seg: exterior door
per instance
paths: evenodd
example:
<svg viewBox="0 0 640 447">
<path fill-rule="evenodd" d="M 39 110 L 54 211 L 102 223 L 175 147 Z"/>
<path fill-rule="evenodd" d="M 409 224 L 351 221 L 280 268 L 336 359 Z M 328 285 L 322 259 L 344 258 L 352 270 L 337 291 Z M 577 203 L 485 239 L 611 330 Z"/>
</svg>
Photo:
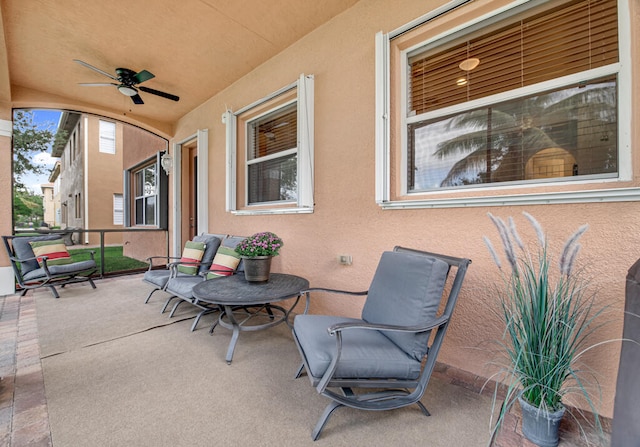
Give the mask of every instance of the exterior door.
<svg viewBox="0 0 640 447">
<path fill-rule="evenodd" d="M 197 182 L 197 159 L 198 161 L 197 152 L 197 146 L 192 146 L 188 148 L 189 172 L 188 180 L 189 186 L 189 196 L 188 200 L 189 206 L 189 239 L 192 240 L 197 235 L 198 231 L 197 225 L 198 221 L 198 214 L 197 199 L 198 195 Z"/>
</svg>

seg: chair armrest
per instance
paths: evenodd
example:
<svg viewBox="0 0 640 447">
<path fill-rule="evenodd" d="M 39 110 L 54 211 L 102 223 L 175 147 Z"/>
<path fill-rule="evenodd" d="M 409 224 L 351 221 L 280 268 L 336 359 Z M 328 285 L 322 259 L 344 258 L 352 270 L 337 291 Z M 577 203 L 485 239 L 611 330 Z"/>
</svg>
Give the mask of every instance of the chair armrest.
<svg viewBox="0 0 640 447">
<path fill-rule="evenodd" d="M 328 293 L 355 296 L 363 296 L 368 294 L 368 290 L 366 291 L 358 291 L 356 292 L 352 291 L 348 291 L 336 289 L 322 288 L 310 288 L 304 290 L 299 293 L 302 295 L 304 295 L 306 300 L 305 307 L 303 314 L 307 314 L 310 304 L 310 292 L 324 292 Z"/>
<path fill-rule="evenodd" d="M 9 258 L 11 261 L 20 263 L 26 261 L 33 260 L 37 260 L 38 258 L 34 256 L 33 257 L 23 258 L 21 259 L 14 256 L 9 256 Z"/>
<path fill-rule="evenodd" d="M 313 292 L 318 291 L 332 293 L 340 294 L 355 295 L 365 295 L 369 292 L 367 291 L 359 291 L 357 292 L 325 288 L 311 288 L 301 291 L 301 293 L 305 294 L 309 292 Z"/>
<path fill-rule="evenodd" d="M 149 264 L 149 269 L 147 270 L 151 270 L 154 265 L 154 260 L 159 259 L 163 259 L 165 264 L 169 264 L 172 259 L 180 259 L 179 257 L 163 256 L 150 256 L 152 257 L 147 257 L 146 260 Z"/>
<path fill-rule="evenodd" d="M 449 320 L 448 316 L 444 315 L 442 316 L 430 321 L 427 325 L 415 326 L 402 326 L 382 324 L 366 323 L 362 322 L 352 323 L 339 323 L 331 326 L 327 329 L 330 335 L 335 335 L 337 332 L 349 329 L 361 329 L 376 330 L 391 331 L 416 333 L 425 332 L 434 329 L 443 325 Z"/>
</svg>

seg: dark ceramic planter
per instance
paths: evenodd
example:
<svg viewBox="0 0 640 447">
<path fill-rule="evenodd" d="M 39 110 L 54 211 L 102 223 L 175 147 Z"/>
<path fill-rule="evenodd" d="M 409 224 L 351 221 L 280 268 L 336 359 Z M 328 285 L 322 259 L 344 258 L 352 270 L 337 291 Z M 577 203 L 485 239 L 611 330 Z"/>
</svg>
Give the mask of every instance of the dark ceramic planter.
<svg viewBox="0 0 640 447">
<path fill-rule="evenodd" d="M 557 411 L 552 413 L 534 406 L 525 401 L 522 397 L 518 397 L 522 412 L 522 431 L 526 438 L 540 447 L 556 447 L 559 442 L 559 428 L 560 422 L 565 412 L 564 407 Z"/>
<path fill-rule="evenodd" d="M 272 256 L 257 256 L 255 257 L 243 257 L 244 263 L 244 269 L 245 279 L 249 282 L 266 282 L 269 280 Z"/>
</svg>

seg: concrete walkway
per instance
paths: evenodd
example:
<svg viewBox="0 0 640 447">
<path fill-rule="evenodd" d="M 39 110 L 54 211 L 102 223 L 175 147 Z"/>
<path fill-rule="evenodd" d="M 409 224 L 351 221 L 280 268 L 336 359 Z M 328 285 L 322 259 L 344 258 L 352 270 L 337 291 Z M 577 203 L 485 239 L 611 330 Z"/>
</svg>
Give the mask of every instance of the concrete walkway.
<svg viewBox="0 0 640 447">
<path fill-rule="evenodd" d="M 34 295 L 40 292 L 30 292 L 22 298 L 18 295 L 0 296 L 0 388 L 0 446 L 15 447 L 30 446 L 53 446 L 41 362 L 35 300 Z M 536 447 L 523 437 L 521 432 L 519 410 L 515 410 L 509 416 L 494 447 Z M 482 385 L 482 378 L 439 364 L 434 374 L 438 379 L 477 392 Z M 560 447 L 575 447 L 585 445 L 584 440 L 574 431 L 576 427 L 567 426 L 562 429 Z M 450 439 L 455 440 L 457 436 L 453 432 Z M 590 445 L 603 445 L 596 442 Z M 109 281 L 118 281 L 114 278 Z"/>
</svg>

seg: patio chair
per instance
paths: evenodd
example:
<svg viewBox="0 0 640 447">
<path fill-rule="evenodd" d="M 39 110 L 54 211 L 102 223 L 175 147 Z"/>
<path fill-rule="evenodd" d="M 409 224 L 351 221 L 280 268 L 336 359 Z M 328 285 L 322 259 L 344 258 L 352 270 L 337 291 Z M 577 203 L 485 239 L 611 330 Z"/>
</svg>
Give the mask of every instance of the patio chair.
<svg viewBox="0 0 640 447">
<path fill-rule="evenodd" d="M 96 272 L 97 268 L 94 258 L 94 251 L 90 251 L 90 260 L 72 262 L 64 243 L 59 234 L 39 236 L 2 236 L 5 248 L 9 257 L 17 283 L 22 290 L 21 296 L 25 295 L 28 290 L 44 287 L 49 288 L 55 298 L 60 298 L 55 286 L 63 287 L 68 284 L 84 282 L 89 282 L 92 288 L 96 288 L 91 276 Z M 35 246 L 38 253 L 34 252 Z"/>
<path fill-rule="evenodd" d="M 191 327 L 191 331 L 195 330 L 202 316 L 209 313 L 221 310 L 219 306 L 213 306 L 209 303 L 204 303 L 193 296 L 192 290 L 195 285 L 208 279 L 214 271 L 206 270 L 195 276 L 178 275 L 173 265 L 171 274 L 164 291 L 172 295 L 164 305 L 163 312 L 172 300 L 177 300 L 170 313 L 169 318 L 173 317 L 180 304 L 187 303 L 200 309 Z M 220 246 L 230 249 L 234 249 L 245 237 L 241 236 L 228 236 L 221 242 Z M 238 265 L 230 271 L 224 270 L 219 272 L 224 276 L 238 272 L 243 272 L 243 264 L 241 260 Z"/>
<path fill-rule="evenodd" d="M 293 335 L 303 361 L 295 377 L 300 377 L 305 371 L 318 393 L 331 399 L 312 433 L 313 440 L 317 439 L 333 411 L 342 406 L 365 410 L 388 410 L 416 404 L 426 416 L 431 415 L 420 401 L 426 389 L 455 306 L 469 260 L 398 247 L 392 251 L 383 253 L 368 292 L 349 292 L 332 289 L 314 288 L 304 291 L 308 302 L 304 313 L 294 319 Z M 360 319 L 335 316 L 306 315 L 311 293 L 317 291 L 354 295 L 367 295 Z M 451 267 L 455 267 L 455 275 L 448 279 Z"/>
<path fill-rule="evenodd" d="M 164 290 L 171 274 L 171 266 L 179 262 L 181 258 L 168 256 L 154 256 L 147 258 L 149 266 L 143 277 L 144 281 L 155 287 L 150 291 L 143 303 L 148 303 L 152 295 L 157 291 Z M 198 267 L 198 273 L 205 272 L 209 267 L 221 242 L 227 236 L 222 234 L 208 234 L 204 233 L 194 237 L 192 241 L 206 244 L 202 258 L 198 264 L 192 263 L 190 264 Z M 163 261 L 164 268 L 158 269 L 159 262 Z M 192 276 L 192 275 L 178 271 L 177 274 L 181 275 Z M 162 313 L 165 311 L 169 301 L 163 306 Z"/>
</svg>

